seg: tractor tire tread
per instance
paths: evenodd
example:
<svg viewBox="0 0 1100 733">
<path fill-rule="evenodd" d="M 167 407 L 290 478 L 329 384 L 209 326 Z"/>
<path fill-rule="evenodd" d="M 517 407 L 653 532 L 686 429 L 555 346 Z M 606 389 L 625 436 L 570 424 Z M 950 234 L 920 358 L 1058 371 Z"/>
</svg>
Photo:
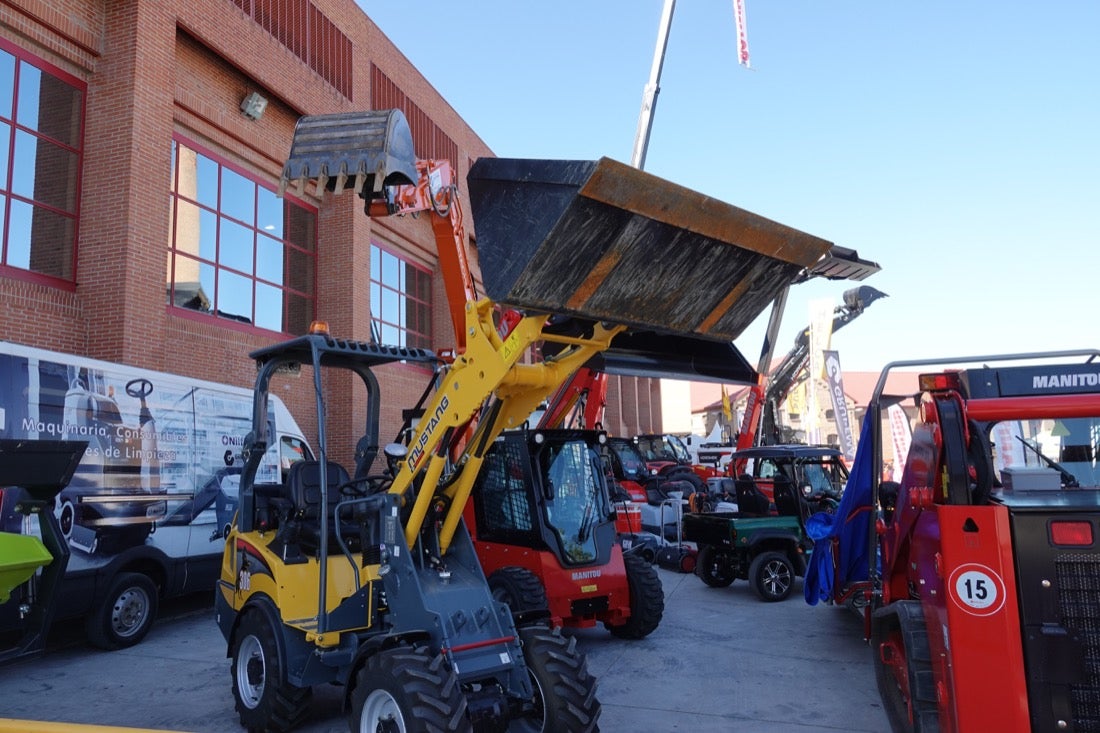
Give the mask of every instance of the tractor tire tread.
<svg viewBox="0 0 1100 733">
<path fill-rule="evenodd" d="M 549 603 L 544 585 L 538 576 L 527 568 L 516 566 L 504 566 L 493 572 L 488 578 L 488 584 L 495 597 L 502 597 L 514 614 L 526 611 L 549 609 Z"/>
<path fill-rule="evenodd" d="M 664 593 L 659 575 L 653 567 L 637 555 L 628 554 L 623 556 L 630 601 L 630 616 L 625 623 L 607 627 L 611 634 L 618 638 L 635 640 L 644 638 L 658 627 L 663 616 L 664 606 Z"/>
<path fill-rule="evenodd" d="M 519 630 L 529 672 L 538 679 L 544 691 L 543 705 L 547 719 L 543 733 L 554 731 L 569 731 L 573 733 L 593 733 L 597 732 L 601 706 L 596 695 L 596 678 L 588 672 L 586 657 L 577 650 L 576 638 L 562 636 L 561 630 L 538 626 L 529 626 Z"/>
<path fill-rule="evenodd" d="M 472 733 L 472 724 L 467 715 L 467 703 L 457 677 L 442 655 L 430 656 L 425 652 L 411 648 L 398 647 L 372 655 L 356 677 L 356 684 L 351 693 L 355 713 L 351 720 L 351 731 L 357 733 L 363 704 L 372 688 L 372 679 L 382 679 L 398 688 L 389 692 L 403 698 L 408 710 L 402 711 L 406 718 L 405 729 L 412 733 Z"/>
</svg>

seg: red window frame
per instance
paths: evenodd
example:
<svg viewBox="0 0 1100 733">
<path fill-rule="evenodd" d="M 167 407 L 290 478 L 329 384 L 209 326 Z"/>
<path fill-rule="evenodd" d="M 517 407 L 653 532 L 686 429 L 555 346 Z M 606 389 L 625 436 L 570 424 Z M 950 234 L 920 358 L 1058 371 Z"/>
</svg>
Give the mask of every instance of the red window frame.
<svg viewBox="0 0 1100 733">
<path fill-rule="evenodd" d="M 283 208 L 282 233 L 276 237 L 263 230 L 260 221 L 261 197 L 265 191 L 269 202 L 277 190 L 255 175 L 183 135 L 174 134 L 172 139 L 173 173 L 169 195 L 172 221 L 169 246 L 167 306 L 174 315 L 215 322 L 219 325 L 239 330 L 290 335 L 303 335 L 317 314 L 317 241 L 318 209 L 285 193 L 281 200 Z M 204 295 L 209 303 L 204 307 L 183 306 L 182 301 L 191 291 L 177 292 L 178 269 L 181 262 L 188 262 L 200 272 L 204 267 L 213 270 L 212 292 Z M 201 191 L 197 159 L 194 197 L 181 192 L 180 148 L 185 148 L 216 166 L 216 191 Z M 188 206 L 200 217 L 213 217 L 213 251 L 203 255 L 201 225 L 191 245 L 194 251 L 179 246 L 181 204 Z M 255 188 L 248 219 L 226 209 L 226 170 Z M 261 287 L 281 293 L 281 308 L 279 329 L 257 324 L 258 309 L 257 290 Z M 252 241 L 247 268 L 231 264 L 223 242 L 223 232 L 230 229 L 247 232 Z M 260 249 L 275 246 L 283 247 L 281 282 L 261 276 Z M 251 286 L 248 313 L 236 313 L 222 307 L 232 296 L 232 280 L 247 280 Z M 306 227 L 309 231 L 308 241 L 297 241 L 285 232 L 290 228 L 288 206 L 311 218 Z M 294 299 L 301 304 L 302 313 L 294 317 L 290 303 Z M 287 284 L 287 278 L 300 278 L 304 285 L 296 287 Z"/>
<path fill-rule="evenodd" d="M 0 37 L 0 50 L 14 56 L 11 83 L 11 109 L 0 108 L 0 157 L 5 163 L 0 169 L 0 274 L 74 292 L 77 280 L 77 252 L 78 248 L 87 96 L 87 84 L 82 80 L 64 71 L 38 56 Z M 68 245 L 69 253 L 68 278 L 9 264 L 12 227 L 11 222 L 13 203 L 29 206 L 32 211 L 46 212 L 71 221 L 71 241 Z M 72 211 L 67 210 L 30 196 L 21 195 L 14 191 L 17 135 L 31 136 L 37 146 L 40 141 L 73 155 L 71 187 Z M 74 141 L 66 142 L 24 123 L 19 114 L 19 100 L 22 69 L 26 64 L 70 87 L 80 95 L 77 112 L 79 116 L 73 136 Z M 33 223 L 28 256 L 34 258 Z M 40 119 L 36 119 L 35 124 L 40 126 Z"/>
</svg>

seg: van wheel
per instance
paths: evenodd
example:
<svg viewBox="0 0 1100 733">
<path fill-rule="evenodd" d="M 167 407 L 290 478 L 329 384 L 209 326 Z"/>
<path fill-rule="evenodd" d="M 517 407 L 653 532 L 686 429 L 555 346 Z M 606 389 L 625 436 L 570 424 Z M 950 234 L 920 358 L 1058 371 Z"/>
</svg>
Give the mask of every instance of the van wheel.
<svg viewBox="0 0 1100 733">
<path fill-rule="evenodd" d="M 232 640 L 232 689 L 241 725 L 250 731 L 271 731 L 277 733 L 290 730 L 304 722 L 312 695 L 311 687 L 296 687 L 282 680 L 284 660 L 280 659 L 274 631 L 262 611 L 252 610 L 245 613 Z"/>
<path fill-rule="evenodd" d="M 87 617 L 86 630 L 89 642 L 96 647 L 107 650 L 113 650 L 132 646 L 140 642 L 148 633 L 155 619 L 158 607 L 158 590 L 153 581 L 146 575 L 139 573 L 119 573 L 102 600 Z"/>
</svg>

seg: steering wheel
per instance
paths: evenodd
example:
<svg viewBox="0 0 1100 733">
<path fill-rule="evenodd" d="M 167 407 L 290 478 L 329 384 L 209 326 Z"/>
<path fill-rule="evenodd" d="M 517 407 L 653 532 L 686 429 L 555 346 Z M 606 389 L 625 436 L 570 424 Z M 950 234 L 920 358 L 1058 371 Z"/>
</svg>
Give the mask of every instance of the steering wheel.
<svg viewBox="0 0 1100 733">
<path fill-rule="evenodd" d="M 340 495 L 347 498 L 361 498 L 380 493 L 388 488 L 392 481 L 391 477 L 384 475 L 368 475 L 363 477 L 350 480 L 339 487 Z"/>
<path fill-rule="evenodd" d="M 125 390 L 129 396 L 137 398 L 143 398 L 149 395 L 153 390 L 153 386 L 150 380 L 143 378 L 136 378 L 126 383 Z"/>
</svg>

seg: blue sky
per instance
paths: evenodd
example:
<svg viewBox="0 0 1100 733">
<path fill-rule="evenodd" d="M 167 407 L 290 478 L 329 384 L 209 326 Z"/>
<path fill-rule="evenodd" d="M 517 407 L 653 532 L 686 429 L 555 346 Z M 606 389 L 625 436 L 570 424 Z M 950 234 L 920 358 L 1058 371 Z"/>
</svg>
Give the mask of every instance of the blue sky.
<svg viewBox="0 0 1100 733">
<path fill-rule="evenodd" d="M 884 269 L 864 282 L 889 294 L 832 340 L 846 370 L 876 371 L 890 360 L 1100 347 L 1095 318 L 1100 280 L 1100 3 L 1094 0 L 866 2 L 807 0 L 745 0 L 752 69 L 737 65 L 732 0 L 680 0 L 675 8 L 645 168 L 656 175 L 852 249 Z M 663 0 L 558 0 L 552 4 L 502 0 L 418 4 L 358 0 L 367 14 L 500 157 L 630 160 L 643 93 L 652 64 Z M 792 289 L 776 351 L 782 355 L 809 320 L 810 301 L 839 298 L 850 284 L 821 281 Z M 763 318 L 736 342 L 752 363 L 760 353 Z"/>
</svg>

